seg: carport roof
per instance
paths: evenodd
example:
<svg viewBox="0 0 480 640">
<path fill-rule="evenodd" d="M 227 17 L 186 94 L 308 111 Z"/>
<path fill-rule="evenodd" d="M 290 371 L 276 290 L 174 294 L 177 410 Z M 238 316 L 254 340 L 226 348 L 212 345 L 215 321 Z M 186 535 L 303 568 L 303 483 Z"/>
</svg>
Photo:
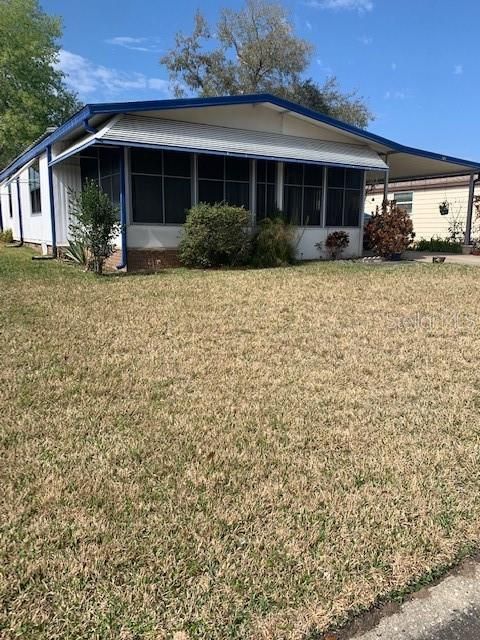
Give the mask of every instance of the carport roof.
<svg viewBox="0 0 480 640">
<path fill-rule="evenodd" d="M 275 110 L 291 114 L 314 123 L 321 123 L 324 127 L 341 131 L 356 144 L 367 145 L 378 153 L 386 156 L 390 171 L 390 180 L 399 180 L 473 173 L 480 171 L 480 163 L 409 147 L 314 111 L 297 104 L 269 94 L 247 95 L 132 102 L 88 104 L 58 128 L 20 155 L 0 173 L 0 182 L 9 178 L 22 166 L 45 151 L 49 146 L 62 140 L 73 141 L 81 136 L 83 130 L 91 131 L 91 124 L 97 125 L 116 114 L 138 113 L 167 110 L 215 106 L 246 105 L 263 104 Z"/>
</svg>

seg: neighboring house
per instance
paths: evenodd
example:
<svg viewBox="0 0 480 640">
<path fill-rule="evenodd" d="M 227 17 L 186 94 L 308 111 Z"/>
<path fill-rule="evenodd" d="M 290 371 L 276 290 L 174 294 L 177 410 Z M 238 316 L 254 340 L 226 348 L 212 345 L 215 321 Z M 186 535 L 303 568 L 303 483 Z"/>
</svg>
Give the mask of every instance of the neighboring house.
<svg viewBox="0 0 480 640">
<path fill-rule="evenodd" d="M 417 239 L 429 239 L 433 237 L 446 238 L 450 236 L 454 228 L 464 233 L 466 224 L 469 196 L 469 186 L 470 180 L 468 175 L 418 180 L 394 183 L 390 183 L 388 189 L 388 200 L 395 200 L 411 215 Z M 371 215 L 381 206 L 383 199 L 383 185 L 376 185 L 366 189 L 365 213 Z M 448 202 L 448 214 L 440 214 L 440 205 Z M 474 215 L 473 228 L 473 235 L 477 237 L 479 230 Z M 480 184 L 476 189 L 475 194 L 480 194 Z"/>
<path fill-rule="evenodd" d="M 350 235 L 350 243 L 345 256 L 361 255 L 365 185 L 383 179 L 401 180 L 426 176 L 473 174 L 479 171 L 480 164 L 409 148 L 289 102 L 269 95 L 239 96 L 88 105 L 53 132 L 48 132 L 0 173 L 0 196 L 3 227 L 12 228 L 15 240 L 42 246 L 43 252 L 55 252 L 69 243 L 69 193 L 80 190 L 85 178 L 94 178 L 118 205 L 122 231 L 115 260 L 117 268 L 158 268 L 174 262 L 187 209 L 195 203 L 225 201 L 248 208 L 254 225 L 279 208 L 298 228 L 298 259 L 320 258 L 318 247 L 332 231 L 343 229 Z"/>
</svg>

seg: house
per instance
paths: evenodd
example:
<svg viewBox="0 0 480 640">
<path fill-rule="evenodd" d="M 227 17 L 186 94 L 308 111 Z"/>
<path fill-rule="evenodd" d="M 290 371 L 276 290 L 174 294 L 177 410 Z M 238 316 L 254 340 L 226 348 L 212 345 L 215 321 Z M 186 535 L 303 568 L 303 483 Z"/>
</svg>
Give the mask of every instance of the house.
<svg viewBox="0 0 480 640">
<path fill-rule="evenodd" d="M 469 175 L 454 176 L 390 183 L 388 187 L 388 199 L 397 201 L 411 215 L 416 239 L 447 238 L 455 234 L 457 239 L 463 239 L 466 230 L 467 214 L 469 203 L 469 193 L 470 179 Z M 383 185 L 372 185 L 366 190 L 365 213 L 371 215 L 381 206 L 383 199 Z M 478 222 L 474 218 L 471 231 L 475 237 L 479 236 Z M 480 186 L 477 182 L 476 196 L 480 195 Z"/>
<path fill-rule="evenodd" d="M 320 258 L 318 246 L 334 230 L 346 230 L 351 240 L 346 255 L 354 256 L 362 253 L 364 198 L 366 185 L 383 180 L 385 190 L 389 180 L 400 181 L 426 177 L 469 175 L 474 179 L 480 164 L 407 147 L 271 95 L 263 94 L 220 97 L 87 105 L 54 131 L 49 131 L 0 173 L 0 197 L 3 228 L 12 228 L 16 241 L 36 245 L 54 254 L 69 242 L 69 193 L 80 190 L 85 178 L 94 178 L 118 205 L 122 231 L 114 258 L 117 268 L 159 268 L 176 262 L 176 254 L 186 210 L 197 202 L 215 202 L 224 200 L 249 209 L 254 226 L 278 208 L 297 226 L 299 259 Z"/>
</svg>

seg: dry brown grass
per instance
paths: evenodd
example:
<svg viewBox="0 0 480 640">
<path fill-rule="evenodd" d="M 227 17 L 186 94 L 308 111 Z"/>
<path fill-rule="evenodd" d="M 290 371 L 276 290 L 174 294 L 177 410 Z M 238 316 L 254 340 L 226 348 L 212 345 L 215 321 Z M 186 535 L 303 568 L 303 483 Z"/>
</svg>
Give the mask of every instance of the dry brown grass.
<svg viewBox="0 0 480 640">
<path fill-rule="evenodd" d="M 6 638 L 57 639 L 296 639 L 309 637 L 449 561 L 479 540 L 480 512 L 479 327 L 480 307 L 480 269 L 425 265 L 383 268 L 337 264 L 319 264 L 267 271 L 170 272 L 154 276 L 96 278 L 52 263 L 32 263 L 26 250 L 0 251 L 1 307 L 1 524 L 0 635 Z M 456 323 L 447 316 L 458 311 Z"/>
</svg>

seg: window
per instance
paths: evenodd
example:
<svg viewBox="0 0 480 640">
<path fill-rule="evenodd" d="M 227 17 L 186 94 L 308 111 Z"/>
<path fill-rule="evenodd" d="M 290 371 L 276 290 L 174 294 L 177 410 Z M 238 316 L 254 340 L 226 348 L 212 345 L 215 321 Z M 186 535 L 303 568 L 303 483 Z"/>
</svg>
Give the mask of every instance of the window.
<svg viewBox="0 0 480 640">
<path fill-rule="evenodd" d="M 235 206 L 242 206 L 246 209 L 250 209 L 250 160 L 246 158 L 229 157 L 212 155 L 198 155 L 198 201 L 212 204 L 224 201 Z"/>
<path fill-rule="evenodd" d="M 256 164 L 256 216 L 257 222 L 269 217 L 274 216 L 276 209 L 277 163 L 270 161 L 258 160 Z"/>
<path fill-rule="evenodd" d="M 9 217 L 12 218 L 13 216 L 13 207 L 12 192 L 11 183 L 8 183 L 7 189 L 8 194 L 9 212 Z"/>
<path fill-rule="evenodd" d="M 32 215 L 41 214 L 41 199 L 40 182 L 39 163 L 37 160 L 34 164 L 29 167 L 29 188 L 30 192 L 31 212 Z"/>
<path fill-rule="evenodd" d="M 131 149 L 132 199 L 133 221 L 137 223 L 164 224 L 184 224 L 186 217 L 186 212 L 191 206 L 191 154 L 185 152 L 152 150 L 148 149 Z"/>
<path fill-rule="evenodd" d="M 404 192 L 400 193 L 394 193 L 394 200 L 400 208 L 404 209 L 410 216 L 413 208 L 413 192 Z"/>
<path fill-rule="evenodd" d="M 327 195 L 326 218 L 326 226 L 343 226 L 358 227 L 360 223 L 360 212 L 363 200 L 363 172 L 358 170 L 338 168 L 329 168 L 327 174 Z"/>
<path fill-rule="evenodd" d="M 321 226 L 322 196 L 323 189 L 324 169 L 322 166 L 310 164 L 292 163 L 285 163 L 284 168 L 284 210 L 289 221 L 295 224 L 303 226 Z"/>
<path fill-rule="evenodd" d="M 124 150 L 107 148 L 103 149 L 92 148 L 86 150 L 80 157 L 81 180 L 83 185 L 86 180 L 95 180 L 101 188 L 110 198 L 113 203 L 118 207 L 120 203 L 120 155 Z"/>
</svg>

